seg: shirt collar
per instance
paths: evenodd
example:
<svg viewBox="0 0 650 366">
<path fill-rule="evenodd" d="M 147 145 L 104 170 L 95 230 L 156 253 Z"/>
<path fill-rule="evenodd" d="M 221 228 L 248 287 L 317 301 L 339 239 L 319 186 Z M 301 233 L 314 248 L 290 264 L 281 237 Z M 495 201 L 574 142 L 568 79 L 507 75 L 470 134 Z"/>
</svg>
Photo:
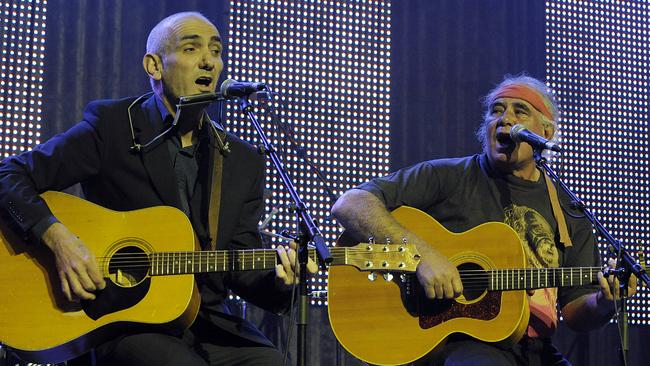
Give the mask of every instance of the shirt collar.
<svg viewBox="0 0 650 366">
<path fill-rule="evenodd" d="M 161 115 L 162 120 L 164 126 L 169 126 L 173 121 L 173 115 L 170 113 L 161 99 L 155 92 L 154 94 L 155 98 L 157 107 Z"/>
</svg>

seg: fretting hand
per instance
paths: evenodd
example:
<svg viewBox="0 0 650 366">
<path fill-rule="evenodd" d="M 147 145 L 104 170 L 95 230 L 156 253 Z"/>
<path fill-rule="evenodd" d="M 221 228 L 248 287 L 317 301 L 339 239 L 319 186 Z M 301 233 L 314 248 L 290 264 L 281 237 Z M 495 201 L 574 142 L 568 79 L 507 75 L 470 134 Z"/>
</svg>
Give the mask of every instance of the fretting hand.
<svg viewBox="0 0 650 366">
<path fill-rule="evenodd" d="M 296 259 L 297 252 L 296 251 L 297 245 L 295 242 L 291 242 L 288 248 L 281 246 L 277 246 L 277 252 L 280 259 L 280 264 L 276 265 L 275 271 L 276 273 L 276 283 L 279 288 L 285 290 L 290 289 L 294 284 L 298 283 L 299 277 L 299 264 Z M 318 267 L 314 261 L 309 257 L 307 265 L 307 269 L 310 274 L 317 273 Z"/>
</svg>

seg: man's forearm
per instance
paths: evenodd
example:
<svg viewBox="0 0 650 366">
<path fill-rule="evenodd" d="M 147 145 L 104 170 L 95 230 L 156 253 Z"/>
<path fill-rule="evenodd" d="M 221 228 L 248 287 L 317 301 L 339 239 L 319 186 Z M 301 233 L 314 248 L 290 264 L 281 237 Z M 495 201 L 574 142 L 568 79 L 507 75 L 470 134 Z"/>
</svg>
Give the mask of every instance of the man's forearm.
<svg viewBox="0 0 650 366">
<path fill-rule="evenodd" d="M 331 210 L 334 216 L 356 240 L 363 241 L 368 240 L 369 237 L 374 237 L 378 243 L 384 242 L 386 238 L 390 238 L 394 243 L 401 242 L 402 238 L 406 238 L 409 243 L 417 244 L 421 240 L 397 222 L 386 208 L 383 202 L 370 192 L 358 189 L 352 189 L 345 193 L 335 204 Z"/>
<path fill-rule="evenodd" d="M 607 300 L 601 291 L 584 295 L 574 300 L 562 308 L 562 313 L 570 328 L 579 332 L 587 332 L 598 328 L 607 323 L 612 317 L 614 313 L 614 304 L 612 300 Z"/>
<path fill-rule="evenodd" d="M 366 240 L 370 237 L 381 238 L 391 237 L 402 234 L 404 230 L 390 214 L 382 202 L 371 193 L 363 190 L 356 189 L 352 189 L 339 198 L 332 208 L 332 214 L 356 240 Z"/>
</svg>

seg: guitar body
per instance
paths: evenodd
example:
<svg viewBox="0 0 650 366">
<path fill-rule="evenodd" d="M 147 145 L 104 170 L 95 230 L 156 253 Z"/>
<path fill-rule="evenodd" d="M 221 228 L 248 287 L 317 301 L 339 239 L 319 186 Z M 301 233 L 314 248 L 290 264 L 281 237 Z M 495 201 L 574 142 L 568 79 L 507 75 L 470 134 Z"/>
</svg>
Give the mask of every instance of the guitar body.
<svg viewBox="0 0 650 366">
<path fill-rule="evenodd" d="M 109 340 L 131 328 L 145 330 L 149 327 L 162 328 L 188 327 L 195 318 L 201 302 L 192 274 L 169 276 L 149 276 L 145 267 L 116 272 L 113 257 L 136 255 L 144 256 L 155 251 L 191 251 L 195 249 L 195 238 L 190 222 L 180 210 L 168 207 L 155 207 L 127 212 L 112 211 L 70 195 L 57 192 L 46 192 L 42 196 L 56 217 L 83 241 L 97 257 L 100 269 L 106 278 L 107 289 L 98 293 L 96 301 L 77 303 L 67 302 L 62 293 L 53 255 L 47 247 L 28 244 L 3 224 L 0 231 L 0 342 L 13 349 L 21 357 L 34 362 L 60 362 L 82 354 L 99 343 Z M 112 259 L 103 261 L 104 257 Z"/>
<path fill-rule="evenodd" d="M 331 326 L 335 335 L 344 348 L 356 357 L 371 364 L 384 365 L 404 364 L 420 358 L 442 344 L 448 336 L 454 333 L 463 333 L 480 340 L 508 344 L 519 341 L 527 328 L 529 313 L 526 290 L 510 291 L 481 291 L 471 294 L 466 291 L 460 298 L 453 300 L 428 300 L 417 290 L 415 274 L 407 274 L 405 283 L 397 272 L 387 279 L 380 272 L 373 281 L 368 273 L 349 266 L 336 266 L 329 269 L 328 292 L 328 309 Z M 474 268 L 526 268 L 525 255 L 517 234 L 507 225 L 495 222 L 483 224 L 463 233 L 452 233 L 424 212 L 408 207 L 401 207 L 391 213 L 396 220 L 449 258 L 456 266 Z M 470 287 L 464 282 L 464 288 Z"/>
</svg>

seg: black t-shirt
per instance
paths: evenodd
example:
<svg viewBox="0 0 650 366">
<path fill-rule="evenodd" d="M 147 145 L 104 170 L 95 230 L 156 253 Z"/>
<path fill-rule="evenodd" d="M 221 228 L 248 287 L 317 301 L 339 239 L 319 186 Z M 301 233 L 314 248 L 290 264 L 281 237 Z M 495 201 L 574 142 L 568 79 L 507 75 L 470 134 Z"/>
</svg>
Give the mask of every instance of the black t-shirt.
<svg viewBox="0 0 650 366">
<path fill-rule="evenodd" d="M 553 214 L 545 181 L 541 173 L 539 181 L 533 182 L 521 179 L 511 175 L 503 175 L 490 167 L 486 155 L 482 154 L 461 158 L 426 161 L 363 184 L 355 188 L 368 191 L 382 200 L 390 211 L 401 206 L 410 206 L 424 211 L 452 232 L 462 232 L 489 221 L 505 222 L 525 237 L 530 247 L 525 248 L 529 264 L 535 267 L 583 267 L 600 265 L 600 258 L 590 222 L 583 218 L 574 218 L 581 213 L 571 209 L 568 197 L 563 192 L 558 191 L 562 208 L 566 212 L 565 217 L 573 245 L 565 248 L 559 241 L 557 224 Z M 582 295 L 598 291 L 599 285 L 558 288 L 558 300 L 561 307 Z"/>
</svg>

